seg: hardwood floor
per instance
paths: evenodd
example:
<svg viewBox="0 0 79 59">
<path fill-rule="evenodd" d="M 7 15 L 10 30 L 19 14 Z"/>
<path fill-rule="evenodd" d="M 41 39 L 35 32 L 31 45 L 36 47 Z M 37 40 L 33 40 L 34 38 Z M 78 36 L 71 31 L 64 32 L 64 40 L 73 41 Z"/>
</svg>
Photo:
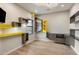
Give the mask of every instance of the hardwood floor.
<svg viewBox="0 0 79 59">
<path fill-rule="evenodd" d="M 8 55 L 76 55 L 76 53 L 68 46 L 61 44 L 54 43 L 53 41 L 45 41 L 47 42 L 43 41 L 35 40 L 37 41 L 33 41 L 33 42 L 29 44 L 25 44 L 24 46 L 20 48 L 15 51 L 14 51 Z"/>
</svg>

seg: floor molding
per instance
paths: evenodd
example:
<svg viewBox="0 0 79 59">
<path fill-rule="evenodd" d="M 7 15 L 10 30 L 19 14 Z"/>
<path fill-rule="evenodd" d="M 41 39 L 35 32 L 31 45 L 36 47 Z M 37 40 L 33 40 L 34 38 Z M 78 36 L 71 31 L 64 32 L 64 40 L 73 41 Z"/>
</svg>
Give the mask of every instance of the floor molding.
<svg viewBox="0 0 79 59">
<path fill-rule="evenodd" d="M 3 54 L 3 55 L 7 55 L 12 52 L 22 47 L 23 45 L 20 46 L 15 48 Z"/>
<path fill-rule="evenodd" d="M 70 46 L 75 52 L 78 56 L 79 55 L 79 51 L 78 53 L 72 46 Z"/>
</svg>

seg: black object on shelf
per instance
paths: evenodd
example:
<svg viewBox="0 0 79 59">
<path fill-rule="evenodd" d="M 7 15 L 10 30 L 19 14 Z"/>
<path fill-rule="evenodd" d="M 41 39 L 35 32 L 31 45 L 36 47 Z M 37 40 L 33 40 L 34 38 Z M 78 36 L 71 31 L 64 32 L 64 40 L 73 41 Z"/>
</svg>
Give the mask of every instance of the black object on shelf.
<svg viewBox="0 0 79 59">
<path fill-rule="evenodd" d="M 12 22 L 12 27 L 21 27 L 21 23 L 17 22 Z"/>
<path fill-rule="evenodd" d="M 1 23 L 5 23 L 6 13 L 1 7 L 0 9 L 0 21 Z"/>
</svg>

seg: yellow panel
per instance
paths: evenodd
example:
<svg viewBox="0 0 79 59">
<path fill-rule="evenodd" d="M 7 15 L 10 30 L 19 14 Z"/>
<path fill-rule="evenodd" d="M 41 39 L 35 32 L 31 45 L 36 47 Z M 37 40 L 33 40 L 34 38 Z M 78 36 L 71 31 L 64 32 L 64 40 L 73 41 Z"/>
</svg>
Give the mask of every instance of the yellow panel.
<svg viewBox="0 0 79 59">
<path fill-rule="evenodd" d="M 43 26 L 42 31 L 43 32 L 47 32 L 47 20 L 43 20 L 43 23 L 42 28 Z"/>
<path fill-rule="evenodd" d="M 32 15 L 34 18 L 36 14 L 33 12 Z"/>
<path fill-rule="evenodd" d="M 11 24 L 7 24 L 3 23 L 4 24 L 0 24 L 0 29 L 11 28 L 12 27 Z"/>
<path fill-rule="evenodd" d="M 25 34 L 22 32 L 18 32 L 14 33 L 10 33 L 0 34 L 0 37 L 4 37 L 15 36 Z"/>
</svg>

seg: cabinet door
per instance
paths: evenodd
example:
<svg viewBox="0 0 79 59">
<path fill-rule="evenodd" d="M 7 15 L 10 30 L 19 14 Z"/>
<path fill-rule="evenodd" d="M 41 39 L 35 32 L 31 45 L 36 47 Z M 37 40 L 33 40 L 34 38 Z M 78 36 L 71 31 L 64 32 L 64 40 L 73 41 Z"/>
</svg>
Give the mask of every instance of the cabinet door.
<svg viewBox="0 0 79 59">
<path fill-rule="evenodd" d="M 74 29 L 70 29 L 70 36 L 74 38 L 75 40 L 75 30 Z"/>
<path fill-rule="evenodd" d="M 27 40 L 28 42 L 28 33 L 26 33 L 22 35 L 22 44 L 26 43 Z"/>
<path fill-rule="evenodd" d="M 68 41 L 69 41 L 70 45 L 74 47 L 75 45 L 75 31 L 76 30 L 72 29 L 70 31 L 70 37 Z"/>
</svg>

